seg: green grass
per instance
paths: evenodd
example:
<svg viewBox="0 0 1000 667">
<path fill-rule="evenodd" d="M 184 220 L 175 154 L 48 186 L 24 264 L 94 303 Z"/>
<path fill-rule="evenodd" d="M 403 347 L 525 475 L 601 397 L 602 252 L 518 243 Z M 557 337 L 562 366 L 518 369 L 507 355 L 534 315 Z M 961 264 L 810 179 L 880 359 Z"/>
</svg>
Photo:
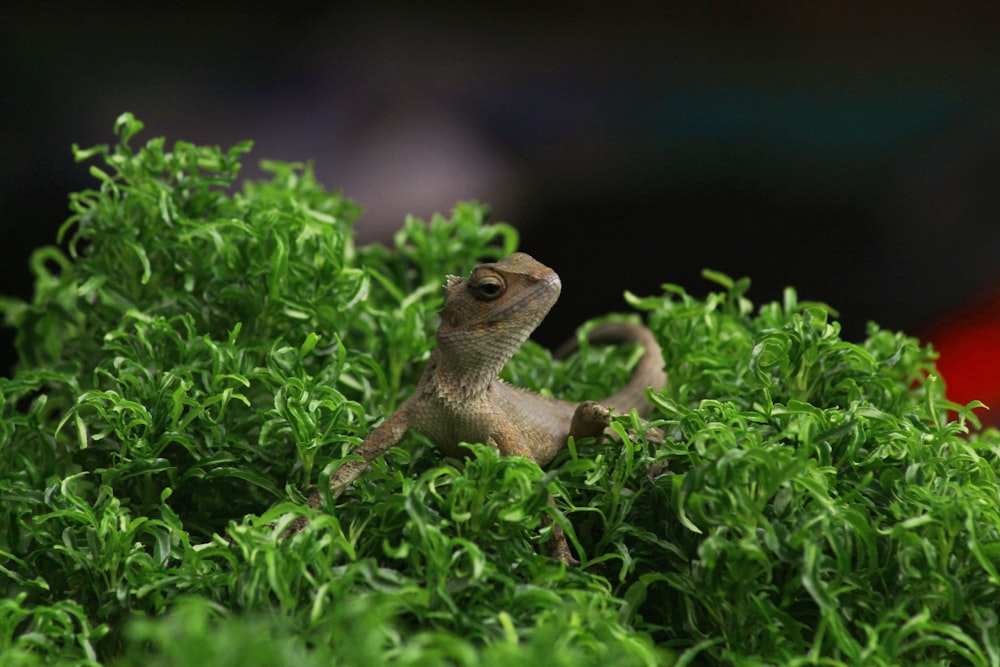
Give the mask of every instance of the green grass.
<svg viewBox="0 0 1000 667">
<path fill-rule="evenodd" d="M 929 350 L 910 337 L 872 327 L 863 343 L 843 341 L 833 311 L 787 290 L 783 302 L 754 306 L 746 297 L 750 282 L 705 272 L 717 291 L 700 300 L 674 284 L 649 297 L 628 296 L 663 344 L 670 386 L 653 397 L 665 444 L 647 442 L 643 426 L 626 414 L 615 422 L 624 442 L 574 442 L 549 470 L 476 446 L 467 462 L 444 458 L 422 437 L 413 433 L 361 477 L 331 513 L 309 512 L 312 529 L 289 541 L 278 537 L 311 483 L 324 484 L 344 456 L 412 391 L 431 347 L 446 273 L 465 274 L 478 259 L 503 256 L 518 246 L 512 227 L 485 224 L 483 207 L 460 203 L 448 218 L 408 219 L 391 247 L 353 245 L 354 204 L 321 188 L 306 165 L 264 162 L 270 180 L 234 186 L 249 143 L 227 150 L 154 140 L 130 147 L 142 124 L 126 113 L 116 122 L 117 145 L 76 151 L 96 179 L 95 189 L 71 195 L 72 215 L 60 231 L 60 245 L 34 254 L 35 298 L 0 302 L 17 335 L 20 369 L 0 383 L 0 665 L 510 665 L 1000 665 L 1000 433 L 979 430 L 972 408 L 947 402 Z M 626 350 L 588 349 L 563 362 L 530 342 L 512 359 L 504 376 L 521 385 L 569 398 L 598 397 L 618 387 L 635 358 Z M 546 497 L 551 490 L 584 565 L 568 568 L 544 556 Z"/>
</svg>

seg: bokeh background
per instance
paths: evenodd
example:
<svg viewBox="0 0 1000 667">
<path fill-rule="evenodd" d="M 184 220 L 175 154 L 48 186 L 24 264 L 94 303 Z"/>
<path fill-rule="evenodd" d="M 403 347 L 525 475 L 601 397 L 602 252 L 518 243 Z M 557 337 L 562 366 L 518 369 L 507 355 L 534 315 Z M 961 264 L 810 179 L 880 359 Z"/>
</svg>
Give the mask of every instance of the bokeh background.
<svg viewBox="0 0 1000 667">
<path fill-rule="evenodd" d="M 519 227 L 523 249 L 560 271 L 564 296 L 536 336 L 545 344 L 557 343 L 585 318 L 625 308 L 621 292 L 655 293 L 663 282 L 679 283 L 698 295 L 708 290 L 703 267 L 753 279 L 750 297 L 759 302 L 778 298 L 785 285 L 838 308 L 847 339 L 861 339 L 868 320 L 934 341 L 953 400 L 1000 399 L 1000 2 L 849 1 L 764 3 L 540 2 L 527 11 L 488 1 L 457 11 L 393 3 L 258 5 L 232 2 L 116 5 L 112 3 L 12 3 L 0 11 L 0 152 L 1 293 L 27 297 L 32 289 L 27 260 L 32 248 L 50 242 L 67 214 L 67 193 L 93 185 L 85 165 L 74 164 L 69 147 L 113 141 L 112 121 L 127 109 L 145 122 L 148 136 L 229 146 L 245 138 L 256 140 L 251 159 L 314 160 L 318 177 L 329 189 L 340 189 L 367 209 L 357 228 L 360 242 L 388 241 L 407 213 L 425 217 L 471 198 L 490 204 L 494 218 Z M 0 373 L 14 364 L 11 331 L 0 330 Z"/>
</svg>

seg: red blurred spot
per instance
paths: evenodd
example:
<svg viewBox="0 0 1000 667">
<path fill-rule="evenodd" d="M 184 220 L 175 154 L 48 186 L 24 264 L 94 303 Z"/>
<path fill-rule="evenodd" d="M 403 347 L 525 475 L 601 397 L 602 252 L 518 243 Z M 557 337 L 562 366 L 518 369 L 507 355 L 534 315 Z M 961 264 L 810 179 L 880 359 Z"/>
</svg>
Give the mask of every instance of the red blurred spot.
<svg viewBox="0 0 1000 667">
<path fill-rule="evenodd" d="M 991 411 L 977 410 L 976 415 L 987 425 L 1000 426 L 1000 290 L 986 295 L 933 324 L 922 338 L 930 342 L 940 355 L 937 366 L 946 384 L 948 399 L 963 405 L 977 399 L 990 406 Z"/>
</svg>

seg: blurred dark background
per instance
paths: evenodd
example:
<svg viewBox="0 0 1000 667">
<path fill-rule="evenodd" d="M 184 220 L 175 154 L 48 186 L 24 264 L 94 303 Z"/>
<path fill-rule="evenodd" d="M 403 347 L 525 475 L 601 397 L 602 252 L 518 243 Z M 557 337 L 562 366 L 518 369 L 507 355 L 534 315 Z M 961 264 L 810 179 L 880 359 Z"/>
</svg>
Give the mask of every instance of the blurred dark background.
<svg viewBox="0 0 1000 667">
<path fill-rule="evenodd" d="M 814 3 L 537 3 L 526 13 L 492 1 L 456 12 L 382 3 L 269 6 L 224 2 L 119 8 L 111 3 L 43 3 L 0 10 L 2 268 L 0 293 L 29 297 L 32 285 L 26 262 L 33 247 L 54 241 L 55 230 L 67 216 L 67 193 L 93 185 L 85 165 L 74 164 L 69 146 L 111 142 L 114 118 L 127 109 L 147 124 L 145 135 L 228 146 L 247 138 L 256 140 L 251 159 L 315 160 L 318 177 L 329 189 L 341 189 L 367 209 L 357 229 L 362 241 L 389 239 L 407 212 L 425 217 L 462 199 L 480 199 L 522 232 L 522 248 L 560 271 L 564 295 L 537 337 L 554 344 L 587 317 L 625 308 L 621 292 L 655 293 L 663 282 L 679 283 L 699 296 L 711 287 L 699 277 L 704 267 L 754 279 L 750 295 L 757 303 L 778 298 L 784 285 L 838 308 L 847 338 L 862 338 L 867 320 L 931 338 L 954 364 L 941 360 L 954 399 L 1000 399 L 1000 69 L 1000 3 L 850 2 Z M 14 360 L 9 329 L 0 334 L 0 370 L 7 372 Z"/>
</svg>

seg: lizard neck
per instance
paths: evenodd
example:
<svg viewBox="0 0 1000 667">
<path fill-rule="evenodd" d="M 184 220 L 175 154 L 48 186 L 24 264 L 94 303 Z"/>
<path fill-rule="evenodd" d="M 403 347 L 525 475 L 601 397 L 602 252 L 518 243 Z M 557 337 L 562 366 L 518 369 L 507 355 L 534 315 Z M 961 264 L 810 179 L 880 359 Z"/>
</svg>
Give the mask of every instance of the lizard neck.
<svg viewBox="0 0 1000 667">
<path fill-rule="evenodd" d="M 447 355 L 438 347 L 432 353 L 423 378 L 424 392 L 452 404 L 466 403 L 474 400 L 489 390 L 490 386 L 498 379 L 499 372 L 512 354 L 498 355 L 496 350 L 478 350 L 473 354 Z"/>
</svg>

